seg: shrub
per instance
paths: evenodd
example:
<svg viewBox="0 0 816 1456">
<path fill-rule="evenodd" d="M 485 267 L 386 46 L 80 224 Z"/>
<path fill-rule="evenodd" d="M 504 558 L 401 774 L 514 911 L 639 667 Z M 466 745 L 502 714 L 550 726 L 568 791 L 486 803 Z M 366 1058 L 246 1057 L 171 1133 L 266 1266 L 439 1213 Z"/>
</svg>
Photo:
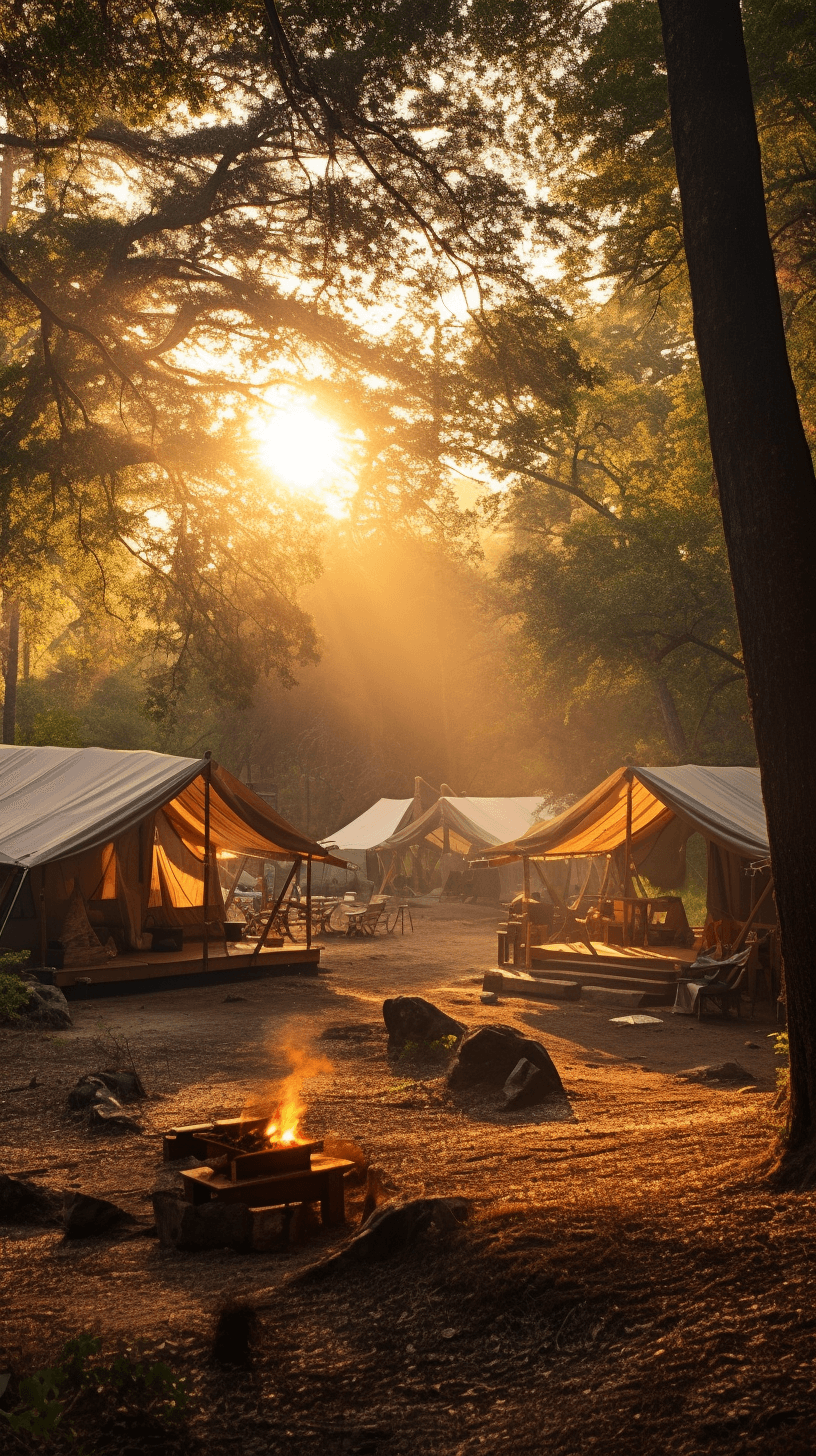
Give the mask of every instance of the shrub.
<svg viewBox="0 0 816 1456">
<path fill-rule="evenodd" d="M 17 976 L 5 974 L 0 969 L 0 1021 L 16 1021 L 29 1002 L 30 994 L 26 985 Z"/>
<path fill-rule="evenodd" d="M 91 1359 L 101 1352 L 101 1340 L 86 1333 L 65 1343 L 56 1364 L 20 1379 L 17 1388 L 18 1402 L 14 1410 L 0 1412 L 14 1432 L 35 1437 L 49 1437 L 62 1427 L 65 1416 L 84 1393 L 115 1395 L 117 1400 L 131 1403 L 142 1412 L 147 1411 L 164 1421 L 180 1419 L 188 1400 L 184 1379 L 177 1377 L 164 1362 L 146 1363 L 130 1359 L 130 1352 L 115 1357 L 110 1364 L 94 1364 Z"/>
</svg>

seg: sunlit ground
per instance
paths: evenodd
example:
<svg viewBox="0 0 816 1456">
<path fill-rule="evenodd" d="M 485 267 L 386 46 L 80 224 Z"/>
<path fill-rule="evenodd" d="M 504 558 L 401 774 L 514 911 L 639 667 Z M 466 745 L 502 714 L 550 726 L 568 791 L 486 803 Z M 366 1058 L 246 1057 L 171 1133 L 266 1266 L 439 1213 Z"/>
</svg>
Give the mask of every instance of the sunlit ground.
<svg viewBox="0 0 816 1456">
<path fill-rule="evenodd" d="M 348 513 L 349 502 L 356 488 L 349 475 L 346 462 L 346 447 L 334 422 L 306 406 L 296 406 L 288 409 L 282 409 L 259 420 L 256 428 L 261 462 L 271 473 L 294 493 L 304 494 L 323 504 L 327 514 L 339 519 Z"/>
</svg>

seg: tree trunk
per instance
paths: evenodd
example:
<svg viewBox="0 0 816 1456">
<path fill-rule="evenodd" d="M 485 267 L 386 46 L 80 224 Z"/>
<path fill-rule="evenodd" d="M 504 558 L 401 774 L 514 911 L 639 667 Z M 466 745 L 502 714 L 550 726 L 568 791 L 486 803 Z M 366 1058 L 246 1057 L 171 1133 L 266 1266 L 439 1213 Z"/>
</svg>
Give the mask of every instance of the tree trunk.
<svg viewBox="0 0 816 1456">
<path fill-rule="evenodd" d="M 669 746 L 678 764 L 688 762 L 689 751 L 685 732 L 671 691 L 667 683 L 661 678 L 656 679 L 656 691 L 660 705 Z"/>
<path fill-rule="evenodd" d="M 707 405 L 710 437 L 732 576 L 766 808 L 785 971 L 790 1037 L 791 1085 L 788 1148 L 804 1165 L 816 1166 L 816 981 L 813 971 L 816 892 L 816 758 L 813 735 L 816 646 L 816 480 L 791 376 L 765 208 L 759 148 L 738 0 L 659 0 L 664 33 L 672 124 L 694 315 L 694 328 Z"/>
<path fill-rule="evenodd" d="M 5 667 L 5 686 L 3 710 L 3 744 L 15 744 L 16 722 L 17 690 L 19 663 L 19 643 L 20 611 L 19 602 L 13 601 L 8 606 L 8 634 Z"/>
</svg>

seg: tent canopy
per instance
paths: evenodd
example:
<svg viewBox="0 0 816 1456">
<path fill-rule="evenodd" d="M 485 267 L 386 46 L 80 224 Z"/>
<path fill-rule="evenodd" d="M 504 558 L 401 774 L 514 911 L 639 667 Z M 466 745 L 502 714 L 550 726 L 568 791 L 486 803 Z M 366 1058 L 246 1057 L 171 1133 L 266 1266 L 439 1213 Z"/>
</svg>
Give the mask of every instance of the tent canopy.
<svg viewBox="0 0 816 1456">
<path fill-rule="evenodd" d="M 201 776 L 209 760 L 177 757 L 150 752 L 84 748 L 0 746 L 0 863 L 29 868 L 73 856 L 110 842 L 163 807 L 179 837 L 193 853 L 202 854 L 204 839 L 204 783 Z M 302 855 L 340 865 L 322 846 L 302 835 L 216 762 L 211 760 L 211 843 L 215 850 L 272 858 Z"/>
<path fill-rule="evenodd" d="M 770 853 L 758 768 L 686 765 L 667 768 L 621 768 L 560 816 L 537 824 L 516 839 L 497 845 L 490 863 L 498 864 L 528 856 L 535 858 L 561 858 L 611 854 L 626 842 L 628 784 L 632 783 L 632 845 L 645 847 L 678 828 L 686 835 L 697 832 L 724 851 L 746 859 L 765 859 Z"/>
<path fill-rule="evenodd" d="M 422 841 L 442 849 L 446 829 L 451 850 L 462 854 L 499 844 L 510 833 L 521 834 L 532 822 L 541 802 L 540 797 L 458 797 L 439 797 L 435 804 L 422 815 L 376 845 L 378 850 L 397 850 Z"/>
<path fill-rule="evenodd" d="M 401 799 L 381 798 L 361 815 L 326 838 L 321 842 L 326 846 L 343 850 L 363 851 L 372 849 L 383 840 L 397 831 L 411 813 L 414 802 L 413 798 Z"/>
</svg>

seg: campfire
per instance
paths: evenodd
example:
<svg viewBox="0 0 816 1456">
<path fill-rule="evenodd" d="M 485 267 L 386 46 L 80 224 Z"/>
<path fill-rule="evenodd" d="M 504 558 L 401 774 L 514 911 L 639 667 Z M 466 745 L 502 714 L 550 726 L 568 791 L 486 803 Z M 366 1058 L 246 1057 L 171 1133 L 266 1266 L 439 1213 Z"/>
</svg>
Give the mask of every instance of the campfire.
<svg viewBox="0 0 816 1456">
<path fill-rule="evenodd" d="M 287 1209 L 294 1205 L 319 1203 L 323 1224 L 345 1223 L 344 1175 L 355 1166 L 352 1161 L 325 1155 L 322 1141 L 303 1137 L 298 1130 L 303 1111 L 292 1076 L 284 1085 L 284 1096 L 277 1111 L 170 1129 L 164 1136 L 163 1153 L 165 1162 L 195 1156 L 206 1166 L 181 1171 L 186 1199 L 196 1205 L 214 1200 L 245 1203 L 255 1211 Z"/>
</svg>

